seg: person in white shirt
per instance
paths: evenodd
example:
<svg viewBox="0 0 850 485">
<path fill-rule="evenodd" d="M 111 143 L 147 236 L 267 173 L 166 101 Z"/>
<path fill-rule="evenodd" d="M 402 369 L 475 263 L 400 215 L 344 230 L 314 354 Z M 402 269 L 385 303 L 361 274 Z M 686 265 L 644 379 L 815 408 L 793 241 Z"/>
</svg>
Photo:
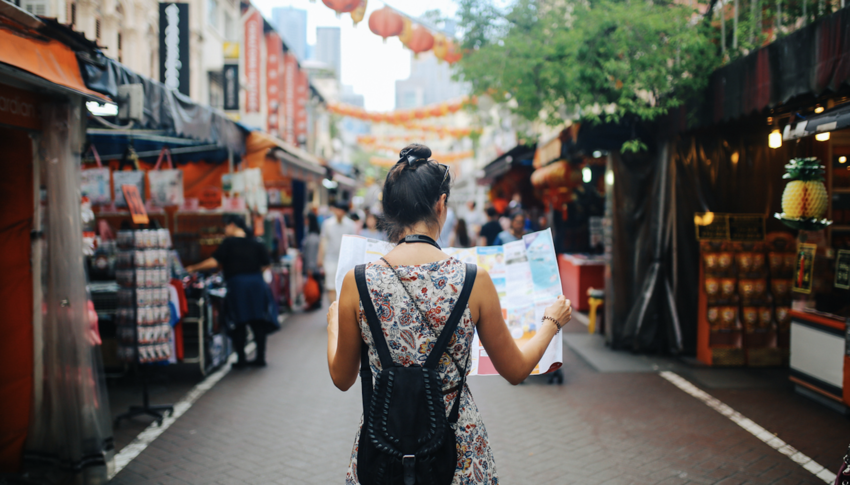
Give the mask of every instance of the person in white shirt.
<svg viewBox="0 0 850 485">
<path fill-rule="evenodd" d="M 335 281 L 342 239 L 343 235 L 355 235 L 357 231 L 355 222 L 347 217 L 348 209 L 348 204 L 338 200 L 331 206 L 332 216 L 323 222 L 321 232 L 318 256 L 317 261 L 320 269 L 325 273 L 325 288 L 330 302 L 336 301 L 337 292 L 335 286 Z"/>
</svg>

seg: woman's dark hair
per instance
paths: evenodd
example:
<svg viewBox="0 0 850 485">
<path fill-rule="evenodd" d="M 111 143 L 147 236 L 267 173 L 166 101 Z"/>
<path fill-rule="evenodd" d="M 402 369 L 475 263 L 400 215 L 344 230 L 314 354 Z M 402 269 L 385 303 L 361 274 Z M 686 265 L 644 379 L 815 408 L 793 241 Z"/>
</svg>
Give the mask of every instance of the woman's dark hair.
<svg viewBox="0 0 850 485">
<path fill-rule="evenodd" d="M 405 230 L 423 221 L 433 228 L 439 224 L 434 207 L 444 193 L 447 201 L 451 187 L 451 177 L 447 172 L 447 167 L 427 158 L 431 156 L 431 149 L 416 142 L 404 148 L 399 154 L 399 161 L 391 168 L 384 185 L 382 201 L 385 213 L 381 219 L 380 228 L 386 231 L 390 242 L 397 243 L 404 234 Z"/>
<path fill-rule="evenodd" d="M 429 159 L 431 151 L 428 147 L 420 144 L 412 144 L 401 150 L 398 163 L 390 169 L 385 182 L 382 195 L 383 215 L 380 226 L 387 234 L 390 242 L 397 243 L 407 229 L 423 221 L 430 226 L 437 226 L 438 220 L 434 207 L 444 193 L 448 197 L 450 193 L 451 178 L 445 166 Z"/>
<path fill-rule="evenodd" d="M 308 232 L 313 233 L 320 234 L 320 228 L 316 214 L 310 212 L 307 214 L 308 226 Z"/>
<path fill-rule="evenodd" d="M 471 246 L 470 242 L 470 238 L 468 233 L 467 224 L 465 220 L 461 218 L 458 221 L 455 229 L 457 242 L 460 247 L 466 248 Z"/>
<path fill-rule="evenodd" d="M 238 214 L 225 214 L 223 217 L 223 222 L 225 226 L 233 224 L 245 232 L 247 236 L 253 236 L 253 231 L 246 223 L 244 217 Z"/>
</svg>

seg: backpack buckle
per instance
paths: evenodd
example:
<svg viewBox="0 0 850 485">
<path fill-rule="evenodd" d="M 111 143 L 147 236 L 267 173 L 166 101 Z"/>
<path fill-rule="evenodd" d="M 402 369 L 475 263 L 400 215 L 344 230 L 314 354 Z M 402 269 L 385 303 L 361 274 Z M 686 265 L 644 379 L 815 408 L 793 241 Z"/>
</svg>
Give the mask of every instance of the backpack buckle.
<svg viewBox="0 0 850 485">
<path fill-rule="evenodd" d="M 416 480 L 415 469 L 415 463 L 416 459 L 415 455 L 404 455 L 402 459 L 403 471 L 404 485 L 415 485 Z"/>
</svg>

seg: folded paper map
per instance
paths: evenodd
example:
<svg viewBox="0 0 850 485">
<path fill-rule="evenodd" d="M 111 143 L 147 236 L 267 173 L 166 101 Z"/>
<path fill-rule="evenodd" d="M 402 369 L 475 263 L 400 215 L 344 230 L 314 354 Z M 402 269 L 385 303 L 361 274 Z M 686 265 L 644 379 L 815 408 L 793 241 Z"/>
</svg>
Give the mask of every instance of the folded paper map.
<svg viewBox="0 0 850 485">
<path fill-rule="evenodd" d="M 499 246 L 464 248 L 445 248 L 444 252 L 462 262 L 475 264 L 489 273 L 497 289 L 503 316 L 514 339 L 520 347 L 535 334 L 544 314 L 545 308 L 553 303 L 562 292 L 561 282 L 550 229 L 525 235 L 521 240 Z M 336 288 L 341 288 L 345 274 L 359 264 L 374 262 L 392 250 L 393 246 L 386 242 L 355 236 L 343 236 L 336 276 Z M 553 338 L 532 375 L 554 371 L 563 364 L 563 344 L 559 333 Z M 497 375 L 496 370 L 475 333 L 470 364 L 470 375 Z"/>
</svg>

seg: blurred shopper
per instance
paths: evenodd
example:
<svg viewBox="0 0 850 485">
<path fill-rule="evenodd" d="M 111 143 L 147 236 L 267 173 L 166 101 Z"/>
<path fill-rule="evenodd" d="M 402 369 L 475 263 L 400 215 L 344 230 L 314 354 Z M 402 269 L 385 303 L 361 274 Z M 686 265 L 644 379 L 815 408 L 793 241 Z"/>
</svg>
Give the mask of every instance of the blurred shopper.
<svg viewBox="0 0 850 485">
<path fill-rule="evenodd" d="M 363 404 L 366 417 L 356 439 L 345 484 L 375 483 L 379 459 L 387 458 L 405 477 L 404 483 L 435 483 L 437 471 L 449 473 L 440 476 L 440 483 L 497 484 L 498 479 L 487 433 L 464 377 L 470 369 L 472 337 L 477 332 L 484 349 L 500 375 L 513 384 L 519 384 L 532 372 L 559 329 L 571 319 L 570 303 L 562 296 L 547 308 L 534 336 L 519 349 L 505 323 L 495 286 L 485 270 L 470 274 L 465 264 L 443 252 L 436 241 L 447 218 L 446 203 L 451 189 L 447 166 L 428 159 L 430 150 L 419 144 L 403 149 L 400 159 L 387 176 L 382 199 L 389 240 L 399 244 L 382 259 L 346 273 L 339 300 L 331 305 L 328 314 L 328 366 L 334 384 L 345 392 L 357 381 L 358 371 L 363 372 Z M 430 440 L 429 433 L 455 434 L 448 446 L 433 448 L 430 462 L 421 467 L 415 455 Z M 423 378 L 413 372 L 425 364 L 435 372 L 433 397 L 427 379 L 422 394 L 403 390 L 420 390 Z M 421 410 L 447 415 L 447 420 L 430 421 L 434 425 L 419 426 L 423 418 Z M 374 436 L 398 435 L 403 441 L 393 440 L 379 449 L 374 446 Z M 372 390 L 374 374 L 381 373 L 379 383 L 391 382 Z M 394 452 L 402 445 L 413 457 Z M 393 379 L 398 390 L 389 400 Z M 453 308 L 460 299 L 462 307 L 456 314 Z M 442 345 L 437 355 L 431 355 L 432 348 Z M 364 340 L 370 349 L 361 355 Z M 456 343 L 445 347 L 450 339 Z"/>
<path fill-rule="evenodd" d="M 224 216 L 225 238 L 210 258 L 200 263 L 187 267 L 187 272 L 194 272 L 222 268 L 227 288 L 225 300 L 225 311 L 227 316 L 234 325 L 231 335 L 238 359 L 235 368 L 242 368 L 249 365 L 260 367 L 266 366 L 266 338 L 268 333 L 277 327 L 277 317 L 271 291 L 263 276 L 263 272 L 272 265 L 267 249 L 263 243 L 256 239 L 242 216 L 228 213 Z M 250 324 L 256 345 L 256 359 L 248 363 L 245 355 L 246 333 Z"/>
<path fill-rule="evenodd" d="M 311 300 L 306 302 L 309 309 L 313 309 L 321 305 L 321 290 L 322 278 L 319 269 L 318 260 L 318 256 L 320 241 L 320 228 L 317 215 L 311 212 L 307 214 L 307 234 L 304 239 L 302 245 L 302 256 L 304 267 L 304 273 L 307 278 L 305 285 L 305 298 Z M 317 297 L 314 293 L 318 293 Z"/>
<path fill-rule="evenodd" d="M 378 221 L 377 217 L 373 213 L 369 212 L 365 218 L 365 223 L 364 228 L 360 231 L 360 235 L 367 238 L 385 241 L 386 239 L 385 233 L 377 228 Z"/>
<path fill-rule="evenodd" d="M 521 211 L 512 214 L 510 218 L 510 225 L 508 230 L 500 232 L 494 243 L 496 245 L 503 245 L 507 243 L 516 241 L 522 238 L 526 233 L 525 227 L 526 223 L 526 219 L 525 214 Z"/>
<path fill-rule="evenodd" d="M 462 218 L 458 220 L 456 228 L 454 241 L 452 247 L 466 248 L 471 247 L 471 240 L 468 233 L 468 227 L 465 219 Z"/>
<path fill-rule="evenodd" d="M 486 210 L 488 220 L 482 227 L 479 233 L 478 246 L 490 246 L 494 245 L 496 239 L 499 234 L 503 230 L 499 221 L 499 215 L 497 211 L 494 207 L 488 207 Z"/>
<path fill-rule="evenodd" d="M 439 237 L 438 242 L 442 247 L 449 247 L 453 238 L 457 223 L 457 218 L 453 209 L 450 206 L 447 210 L 446 220 L 442 227 Z"/>
<path fill-rule="evenodd" d="M 466 204 L 464 209 L 459 216 L 466 221 L 468 235 L 472 241 L 477 241 L 481 228 L 487 221 L 485 214 L 481 211 L 477 209 L 475 202 L 470 200 Z"/>
<path fill-rule="evenodd" d="M 335 301 L 337 294 L 335 286 L 335 280 L 342 239 L 343 235 L 357 235 L 357 229 L 354 221 L 346 217 L 349 208 L 347 202 L 337 201 L 331 206 L 332 217 L 327 218 L 322 224 L 317 262 L 324 275 L 326 289 L 330 303 Z"/>
</svg>

